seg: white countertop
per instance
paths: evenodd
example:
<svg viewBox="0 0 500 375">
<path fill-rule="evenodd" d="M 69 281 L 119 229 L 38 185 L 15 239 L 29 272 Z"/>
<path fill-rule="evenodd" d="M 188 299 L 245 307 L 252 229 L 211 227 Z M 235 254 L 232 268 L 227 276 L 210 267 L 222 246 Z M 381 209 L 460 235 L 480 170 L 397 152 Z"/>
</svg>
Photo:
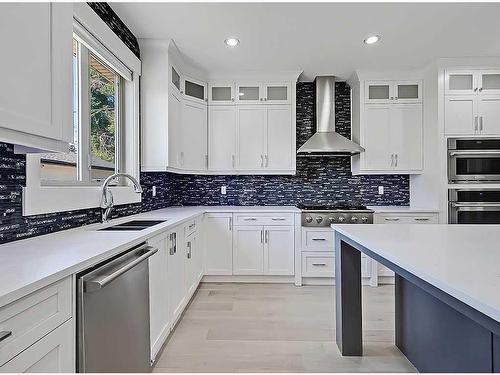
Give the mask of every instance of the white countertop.
<svg viewBox="0 0 500 375">
<path fill-rule="evenodd" d="M 428 208 L 408 206 L 367 206 L 367 208 L 373 210 L 377 213 L 409 213 L 407 214 L 416 213 L 437 213 L 441 210 L 434 208 Z"/>
<path fill-rule="evenodd" d="M 201 207 L 174 207 L 157 210 L 113 220 L 105 224 L 95 224 L 0 245 L 0 307 L 67 276 L 84 270 L 131 247 L 141 243 L 157 234 L 169 229 L 206 212 L 301 212 L 294 206 L 211 206 Z M 136 231 L 98 231 L 98 229 L 133 219 L 161 219 L 167 221 L 147 229 Z"/>
<path fill-rule="evenodd" d="M 488 316 L 500 322 L 500 249 L 498 245 L 500 241 L 500 225 L 461 225 L 429 224 L 425 225 L 413 224 L 387 225 L 383 224 L 363 225 L 345 225 L 332 225 L 333 229 L 412 274 L 440 289 Z"/>
</svg>

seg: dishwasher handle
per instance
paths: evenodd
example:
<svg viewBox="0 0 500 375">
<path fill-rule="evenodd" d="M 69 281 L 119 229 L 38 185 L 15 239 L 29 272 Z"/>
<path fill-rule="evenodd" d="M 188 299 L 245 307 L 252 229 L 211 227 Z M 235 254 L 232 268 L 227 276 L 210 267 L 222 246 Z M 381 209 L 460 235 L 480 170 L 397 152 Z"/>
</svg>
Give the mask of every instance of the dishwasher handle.
<svg viewBox="0 0 500 375">
<path fill-rule="evenodd" d="M 85 281 L 84 284 L 85 292 L 92 292 L 101 289 L 123 274 L 143 261 L 156 253 L 158 249 L 151 246 L 147 246 L 143 249 L 147 250 L 144 254 L 112 273 L 103 277 L 98 277 Z"/>
</svg>

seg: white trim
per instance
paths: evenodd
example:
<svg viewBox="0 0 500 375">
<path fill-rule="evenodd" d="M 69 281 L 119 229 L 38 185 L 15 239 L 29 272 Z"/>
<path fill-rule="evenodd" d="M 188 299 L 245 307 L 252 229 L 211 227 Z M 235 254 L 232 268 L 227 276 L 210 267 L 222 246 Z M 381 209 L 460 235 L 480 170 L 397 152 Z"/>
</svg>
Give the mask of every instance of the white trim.
<svg viewBox="0 0 500 375">
<path fill-rule="evenodd" d="M 112 51 L 113 55 L 130 70 L 138 75 L 141 75 L 141 61 L 133 53 L 95 12 L 85 3 L 73 3 L 73 16 L 85 29 L 90 31 L 91 33 L 107 50 Z"/>
</svg>

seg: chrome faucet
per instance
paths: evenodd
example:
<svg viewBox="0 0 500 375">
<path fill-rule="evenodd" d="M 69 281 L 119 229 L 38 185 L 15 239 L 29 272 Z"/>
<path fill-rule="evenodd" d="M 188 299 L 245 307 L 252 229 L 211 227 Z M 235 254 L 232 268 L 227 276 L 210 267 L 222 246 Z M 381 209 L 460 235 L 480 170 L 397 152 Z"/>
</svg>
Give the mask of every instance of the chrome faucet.
<svg viewBox="0 0 500 375">
<path fill-rule="evenodd" d="M 102 185 L 102 196 L 101 203 L 100 207 L 102 208 L 102 221 L 103 223 L 108 221 L 114 204 L 113 195 L 110 189 L 108 189 L 108 186 L 111 181 L 119 177 L 125 177 L 132 181 L 134 185 L 134 192 L 139 194 L 143 192 L 143 190 L 139 183 L 132 175 L 125 173 L 115 173 L 105 179 Z"/>
</svg>

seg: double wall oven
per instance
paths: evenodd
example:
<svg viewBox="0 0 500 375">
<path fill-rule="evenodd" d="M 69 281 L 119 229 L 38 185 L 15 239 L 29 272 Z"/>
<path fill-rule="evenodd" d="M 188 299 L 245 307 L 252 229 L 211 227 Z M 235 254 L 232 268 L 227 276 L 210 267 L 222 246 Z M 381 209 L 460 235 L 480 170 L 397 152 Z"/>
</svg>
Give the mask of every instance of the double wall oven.
<svg viewBox="0 0 500 375">
<path fill-rule="evenodd" d="M 453 224 L 500 224 L 500 138 L 450 138 L 448 142 L 448 181 L 450 187 L 448 193 L 448 223 Z"/>
</svg>

